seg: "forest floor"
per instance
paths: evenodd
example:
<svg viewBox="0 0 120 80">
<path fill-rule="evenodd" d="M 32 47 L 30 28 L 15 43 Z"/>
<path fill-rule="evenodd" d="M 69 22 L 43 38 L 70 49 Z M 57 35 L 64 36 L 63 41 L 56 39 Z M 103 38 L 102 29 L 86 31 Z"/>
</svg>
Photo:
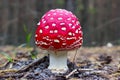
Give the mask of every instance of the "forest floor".
<svg viewBox="0 0 120 80">
<path fill-rule="evenodd" d="M 68 65 L 69 69 L 66 73 L 62 74 L 54 74 L 48 69 L 47 68 L 49 64 L 49 59 L 46 53 L 48 53 L 44 50 L 31 48 L 28 48 L 20 46 L 17 47 L 13 46 L 0 46 L 0 80 L 120 80 L 120 46 L 106 47 L 107 46 L 99 47 L 83 47 L 76 51 L 69 51 L 68 54 Z"/>
</svg>

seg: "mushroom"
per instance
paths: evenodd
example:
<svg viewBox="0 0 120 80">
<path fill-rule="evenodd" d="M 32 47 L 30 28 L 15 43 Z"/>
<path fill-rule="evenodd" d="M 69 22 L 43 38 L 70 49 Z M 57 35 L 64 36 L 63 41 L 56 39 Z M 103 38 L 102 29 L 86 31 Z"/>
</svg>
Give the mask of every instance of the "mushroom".
<svg viewBox="0 0 120 80">
<path fill-rule="evenodd" d="M 49 69 L 54 73 L 64 73 L 68 70 L 67 61 L 67 52 L 71 50 L 74 50 L 78 48 L 82 45 L 83 39 L 82 37 L 83 35 L 80 24 L 76 16 L 71 12 L 64 9 L 54 9 L 49 11 L 41 18 L 41 19 L 37 25 L 38 25 L 38 26 L 36 30 L 35 39 L 36 40 L 35 42 L 37 46 L 48 51 L 50 56 L 49 55 L 50 59 L 48 70 Z"/>
</svg>

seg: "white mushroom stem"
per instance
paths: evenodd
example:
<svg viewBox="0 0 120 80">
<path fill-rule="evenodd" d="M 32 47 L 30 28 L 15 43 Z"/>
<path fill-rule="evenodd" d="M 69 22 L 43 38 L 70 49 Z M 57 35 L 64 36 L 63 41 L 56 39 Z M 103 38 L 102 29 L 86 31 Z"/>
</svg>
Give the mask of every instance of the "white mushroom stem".
<svg viewBox="0 0 120 80">
<path fill-rule="evenodd" d="M 49 58 L 50 56 L 50 61 L 48 69 L 49 69 L 54 73 L 64 73 L 68 70 L 67 61 L 67 51 L 55 51 L 57 52 L 50 51 Z"/>
</svg>

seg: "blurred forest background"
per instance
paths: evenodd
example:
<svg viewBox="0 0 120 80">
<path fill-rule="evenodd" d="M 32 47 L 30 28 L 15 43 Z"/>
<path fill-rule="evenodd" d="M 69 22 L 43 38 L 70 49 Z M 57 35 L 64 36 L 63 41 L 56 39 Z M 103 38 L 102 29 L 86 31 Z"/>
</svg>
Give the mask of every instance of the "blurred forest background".
<svg viewBox="0 0 120 80">
<path fill-rule="evenodd" d="M 63 8 L 71 11 L 78 17 L 82 27 L 84 35 L 84 45 L 87 46 L 96 46 L 105 45 L 110 42 L 111 43 L 115 45 L 120 45 L 120 0 L 0 0 L 0 45 L 18 45 L 28 42 L 26 41 L 30 41 L 30 44 L 34 45 L 34 36 L 35 30 L 37 26 L 36 25 L 44 13 L 51 9 L 59 8 Z"/>
</svg>

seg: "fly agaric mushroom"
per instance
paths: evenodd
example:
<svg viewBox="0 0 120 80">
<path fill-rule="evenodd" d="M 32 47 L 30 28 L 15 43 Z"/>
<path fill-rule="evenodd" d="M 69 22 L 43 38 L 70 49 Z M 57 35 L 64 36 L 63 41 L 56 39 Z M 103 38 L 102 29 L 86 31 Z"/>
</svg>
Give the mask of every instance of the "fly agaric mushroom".
<svg viewBox="0 0 120 80">
<path fill-rule="evenodd" d="M 42 18 L 37 25 L 38 25 L 37 29 L 36 30 L 35 38 L 36 42 L 35 42 L 37 46 L 43 49 L 45 49 L 49 51 L 50 62 L 49 65 L 48 69 L 49 69 L 54 73 L 63 73 L 67 71 L 68 70 L 67 63 L 67 53 L 69 50 L 73 50 L 79 48 L 82 44 L 83 40 L 82 36 L 83 36 L 80 24 L 78 20 L 75 15 L 71 14 L 73 13 L 64 9 L 54 9 L 49 11 L 48 11 Z"/>
</svg>

